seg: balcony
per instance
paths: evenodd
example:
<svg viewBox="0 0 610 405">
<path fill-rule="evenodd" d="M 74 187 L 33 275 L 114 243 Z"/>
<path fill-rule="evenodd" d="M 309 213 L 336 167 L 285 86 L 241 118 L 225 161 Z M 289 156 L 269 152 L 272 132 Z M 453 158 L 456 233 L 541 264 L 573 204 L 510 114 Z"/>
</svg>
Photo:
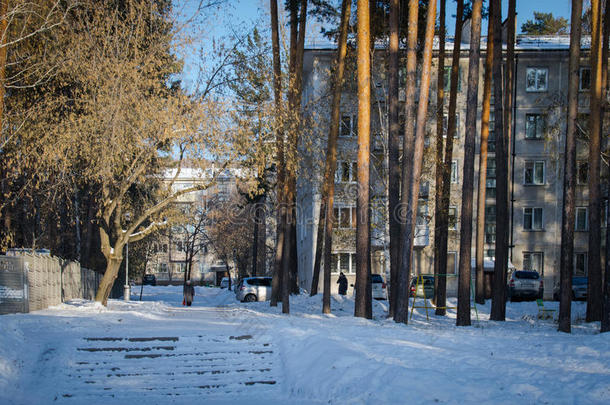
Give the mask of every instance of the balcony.
<svg viewBox="0 0 610 405">
<path fill-rule="evenodd" d="M 430 231 L 428 225 L 416 225 L 415 229 L 414 242 L 413 246 L 416 248 L 421 247 L 419 248 L 425 247 L 429 245 L 429 241 Z"/>
</svg>

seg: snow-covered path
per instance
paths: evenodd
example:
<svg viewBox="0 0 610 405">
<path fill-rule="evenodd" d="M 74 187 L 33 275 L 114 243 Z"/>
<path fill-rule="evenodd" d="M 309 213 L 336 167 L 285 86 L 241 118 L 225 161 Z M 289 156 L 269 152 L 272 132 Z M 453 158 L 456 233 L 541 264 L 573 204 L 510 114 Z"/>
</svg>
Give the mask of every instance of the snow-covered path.
<svg viewBox="0 0 610 405">
<path fill-rule="evenodd" d="M 0 394 L 0 403 L 31 404 L 61 403 L 72 404 L 181 403 L 190 403 L 194 400 L 203 400 L 207 403 L 258 403 L 262 402 L 281 403 L 288 399 L 282 394 L 279 380 L 283 373 L 275 346 L 265 324 L 257 323 L 252 312 L 235 307 L 231 308 L 218 306 L 233 298 L 218 289 L 201 289 L 205 293 L 197 297 L 196 306 L 188 308 L 179 306 L 181 296 L 177 288 L 161 288 L 150 298 L 163 299 L 174 307 L 161 302 L 131 302 L 111 301 L 107 309 L 90 302 L 76 302 L 27 315 L 8 316 L 2 319 L 18 320 L 13 349 L 22 351 L 13 360 L 25 370 L 17 385 Z"/>
<path fill-rule="evenodd" d="M 574 326 L 572 335 L 558 333 L 554 322 L 536 320 L 537 307 L 534 302 L 508 303 L 507 322 L 488 322 L 489 304 L 478 308 L 480 321 L 468 328 L 455 328 L 455 314 L 427 319 L 421 310 L 406 327 L 385 319 L 385 302 L 375 302 L 375 320 L 353 318 L 353 299 L 333 296 L 333 315 L 320 315 L 320 297 L 297 296 L 291 299 L 291 316 L 282 315 L 280 308 L 270 308 L 268 302 L 238 304 L 230 291 L 199 287 L 193 308 L 182 307 L 180 287 L 147 287 L 142 301 L 127 302 L 111 300 L 106 308 L 91 302 L 77 301 L 29 314 L 0 316 L 0 404 L 143 404 L 242 403 L 254 404 L 307 403 L 503 403 L 607 403 L 610 398 L 610 334 L 597 334 L 598 324 L 582 323 L 585 303 L 574 303 Z M 553 308 L 557 304 L 550 302 L 544 305 Z M 131 298 L 138 300 L 139 289 Z"/>
</svg>

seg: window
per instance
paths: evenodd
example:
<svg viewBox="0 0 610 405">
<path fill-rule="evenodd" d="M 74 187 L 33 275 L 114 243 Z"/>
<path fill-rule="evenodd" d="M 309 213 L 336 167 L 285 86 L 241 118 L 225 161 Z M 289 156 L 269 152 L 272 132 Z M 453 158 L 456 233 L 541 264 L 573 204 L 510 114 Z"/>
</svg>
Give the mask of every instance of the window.
<svg viewBox="0 0 610 405">
<path fill-rule="evenodd" d="M 331 256 L 331 273 L 337 273 L 342 272 L 346 274 L 354 274 L 356 271 L 356 253 L 333 253 Z"/>
<path fill-rule="evenodd" d="M 590 90 L 591 86 L 591 71 L 590 67 L 581 67 L 579 71 L 579 91 L 585 91 Z"/>
<path fill-rule="evenodd" d="M 487 166 L 486 189 L 486 198 L 496 198 L 496 162 L 494 157 L 488 157 L 487 162 Z"/>
<path fill-rule="evenodd" d="M 488 146 L 488 152 L 493 153 L 491 152 L 495 152 L 496 148 L 495 126 L 495 118 L 494 111 L 490 111 L 489 124 Z"/>
<path fill-rule="evenodd" d="M 574 252 L 574 272 L 573 276 L 587 276 L 588 270 L 588 260 L 586 252 Z"/>
<path fill-rule="evenodd" d="M 448 214 L 448 229 L 451 230 L 457 230 L 457 220 L 458 222 L 457 215 L 457 207 L 449 207 Z"/>
<path fill-rule="evenodd" d="M 535 208 L 524 208 L 524 230 L 543 230 L 543 209 L 537 207 Z"/>
<path fill-rule="evenodd" d="M 496 179 L 486 179 L 486 198 L 496 198 Z"/>
<path fill-rule="evenodd" d="M 173 273 L 184 273 L 186 269 L 186 263 L 182 262 L 178 262 L 180 263 L 173 263 L 172 265 L 173 269 Z"/>
<path fill-rule="evenodd" d="M 486 220 L 485 229 L 485 243 L 488 244 L 494 244 L 496 240 L 496 226 L 495 222 L 489 223 L 488 224 Z"/>
<path fill-rule="evenodd" d="M 443 115 L 443 137 L 446 138 L 448 134 L 448 114 L 445 112 Z M 456 113 L 456 130 L 454 135 L 454 139 L 458 139 L 460 136 L 460 122 L 459 113 Z"/>
<path fill-rule="evenodd" d="M 543 252 L 523 252 L 523 270 L 535 271 L 542 275 L 544 274 L 543 259 Z"/>
<path fill-rule="evenodd" d="M 496 206 L 494 205 L 490 205 L 485 207 L 485 222 L 494 222 L 495 224 L 496 218 Z"/>
<path fill-rule="evenodd" d="M 445 92 L 449 92 L 451 83 L 450 84 L 451 79 L 451 75 L 452 67 L 450 66 L 445 66 L 444 69 L 444 86 L 445 86 L 444 90 Z M 457 78 L 458 76 L 457 91 L 461 93 L 461 68 L 458 68 L 458 73 Z"/>
<path fill-rule="evenodd" d="M 341 123 L 339 137 L 354 137 L 357 132 L 357 116 L 352 117 L 351 115 L 343 115 L 341 118 Z"/>
<path fill-rule="evenodd" d="M 545 169 L 545 161 L 534 161 L 532 162 L 525 162 L 524 183 L 526 185 L 544 185 Z"/>
<path fill-rule="evenodd" d="M 496 205 L 490 205 L 485 207 L 485 243 L 490 244 L 495 243 L 496 227 Z"/>
<path fill-rule="evenodd" d="M 183 251 L 183 242 L 181 241 L 177 241 L 176 244 L 176 250 L 179 251 Z"/>
<path fill-rule="evenodd" d="M 526 91 L 531 92 L 540 92 L 547 91 L 548 68 L 526 68 Z"/>
<path fill-rule="evenodd" d="M 424 200 L 419 200 L 417 208 L 417 210 L 416 225 L 420 226 L 424 226 L 428 224 L 428 206 L 426 201 Z"/>
<path fill-rule="evenodd" d="M 544 134 L 546 127 L 546 117 L 541 114 L 526 114 L 525 133 L 525 138 L 531 140 L 536 140 L 543 139 Z"/>
<path fill-rule="evenodd" d="M 339 226 L 336 226 L 340 229 L 348 229 L 355 228 L 356 224 L 356 211 L 355 207 L 336 207 L 334 209 L 335 223 Z"/>
<path fill-rule="evenodd" d="M 357 163 L 354 161 L 337 161 L 337 169 L 335 175 L 335 182 L 339 183 L 340 182 L 357 182 Z"/>
<path fill-rule="evenodd" d="M 452 162 L 451 169 L 451 183 L 458 183 L 458 162 L 457 160 L 453 160 Z"/>
<path fill-rule="evenodd" d="M 157 272 L 160 273 L 167 273 L 168 271 L 168 267 L 166 263 L 159 263 L 158 265 Z"/>
<path fill-rule="evenodd" d="M 577 163 L 577 184 L 582 185 L 586 185 L 588 182 L 588 162 L 587 162 L 582 161 Z"/>
<path fill-rule="evenodd" d="M 488 179 L 492 178 L 496 179 L 496 162 L 495 158 L 491 157 L 492 158 L 488 157 L 487 160 L 487 169 L 486 178 Z"/>
<path fill-rule="evenodd" d="M 588 227 L 588 212 L 587 207 L 576 207 L 575 210 L 575 231 L 587 231 Z"/>
<path fill-rule="evenodd" d="M 427 200 L 429 197 L 429 193 L 430 185 L 429 181 L 421 181 L 420 184 L 419 198 L 422 199 Z"/>
</svg>

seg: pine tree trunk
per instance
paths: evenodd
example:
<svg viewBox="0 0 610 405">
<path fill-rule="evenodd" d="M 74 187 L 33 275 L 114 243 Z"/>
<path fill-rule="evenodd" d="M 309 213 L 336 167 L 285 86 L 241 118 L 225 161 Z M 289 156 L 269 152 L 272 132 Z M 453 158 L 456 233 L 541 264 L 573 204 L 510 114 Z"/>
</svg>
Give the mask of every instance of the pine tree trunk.
<svg viewBox="0 0 610 405">
<path fill-rule="evenodd" d="M 589 168 L 588 183 L 589 195 L 588 218 L 588 282 L 586 322 L 601 321 L 602 280 L 601 271 L 601 191 L 600 183 L 601 171 L 601 132 L 602 126 L 601 113 L 602 73 L 601 68 L 602 64 L 601 17 L 601 0 L 591 0 L 592 29 L 591 42 L 591 58 L 590 62 L 592 79 L 590 97 L 589 132 L 589 155 L 588 162 Z"/>
<path fill-rule="evenodd" d="M 476 274 L 475 303 L 480 304 L 485 304 L 485 278 L 484 261 L 485 253 L 484 249 L 485 239 L 485 217 L 486 195 L 487 165 L 490 112 L 491 86 L 493 55 L 493 23 L 488 23 L 488 31 L 484 78 L 482 108 L 481 119 L 481 134 L 479 164 L 479 178 L 477 198 L 477 218 L 476 241 Z M 489 21 L 493 20 L 492 2 L 489 7 Z"/>
<path fill-rule="evenodd" d="M 431 65 L 436 13 L 436 2 L 430 2 L 427 11 L 424 48 L 422 58 L 422 66 L 419 98 L 417 113 L 417 127 L 414 142 L 412 138 L 408 139 L 405 132 L 405 150 L 403 154 L 403 193 L 402 198 L 407 197 L 406 215 L 404 219 L 403 238 L 401 242 L 401 259 L 399 275 L 399 292 L 394 320 L 397 322 L 408 323 L 409 287 L 409 278 L 412 265 L 412 254 L 419 190 L 419 186 L 423 159 L 424 137 L 426 129 Z M 410 0 L 409 7 L 409 37 L 416 36 L 417 28 L 417 0 Z M 408 39 L 408 52 L 416 43 L 416 39 L 412 42 Z M 407 82 L 409 79 L 409 56 L 407 56 Z M 406 167 L 407 161 L 411 162 L 412 167 Z M 408 182 L 408 187 L 405 191 L 404 183 Z M 411 155 L 407 150 L 410 142 Z M 414 79 L 414 69 L 411 78 Z M 411 19 L 415 13 L 415 20 Z"/>
<path fill-rule="evenodd" d="M 444 79 L 445 63 L 445 42 L 446 28 L 445 24 L 446 18 L 446 0 L 440 0 L 439 40 L 438 63 L 437 79 L 436 142 L 435 172 L 435 210 L 434 221 L 435 225 L 434 234 L 434 267 L 435 295 L 434 300 L 435 306 L 440 307 L 439 302 L 442 301 L 439 297 L 440 286 L 439 285 L 439 276 L 442 272 L 440 269 L 440 259 L 441 253 L 442 235 L 439 218 L 441 217 L 442 197 L 444 194 L 443 170 L 444 130 L 444 115 L 445 93 L 444 89 L 445 85 Z M 438 315 L 445 315 L 446 311 L 444 308 L 437 308 L 435 312 Z M 445 263 L 446 261 L 446 252 L 445 254 Z"/>
<path fill-rule="evenodd" d="M 284 224 L 285 218 L 284 207 L 279 207 L 277 216 L 278 216 L 277 236 L 276 245 L 276 250 L 274 260 L 274 273 L 272 279 L 272 292 L 270 306 L 277 306 L 277 302 L 282 300 L 283 280 L 283 256 L 285 232 L 285 228 Z"/>
<path fill-rule="evenodd" d="M 507 41 L 507 55 L 505 69 L 505 76 L 504 93 L 505 101 L 503 106 L 504 114 L 504 118 L 503 122 L 507 161 L 507 175 L 509 180 L 507 202 L 509 205 L 508 211 L 509 217 L 507 225 L 508 230 L 507 241 L 507 267 L 509 259 L 512 260 L 513 244 L 513 233 L 514 229 L 512 220 L 513 216 L 514 186 L 514 171 L 513 166 L 514 158 L 513 123 L 514 88 L 515 54 L 515 32 L 516 10 L 516 0 L 509 0 L 508 5 L 508 15 L 506 23 Z M 506 286 L 507 280 L 507 275 L 505 271 L 504 283 Z"/>
<path fill-rule="evenodd" d="M 271 17 L 272 39 L 273 69 L 274 73 L 273 77 L 274 99 L 276 114 L 276 120 L 275 124 L 276 128 L 277 170 L 277 184 L 276 188 L 277 198 L 276 250 L 273 269 L 272 286 L 272 293 L 270 303 L 271 306 L 277 306 L 277 303 L 281 286 L 280 279 L 281 277 L 284 233 L 284 228 L 283 224 L 284 216 L 282 212 L 283 200 L 283 185 L 285 177 L 285 168 L 284 147 L 283 132 L 280 127 L 282 106 L 281 95 L 281 67 L 279 41 L 278 18 L 278 13 L 277 0 L 270 0 L 270 11 Z"/>
<path fill-rule="evenodd" d="M 297 218 L 296 195 L 296 171 L 294 175 L 291 192 L 294 197 L 293 199 L 291 220 L 290 225 L 290 231 L 291 235 L 290 240 L 290 294 L 297 295 L 301 292 L 298 283 L 298 257 L 297 234 L 297 224 L 298 218 Z"/>
<path fill-rule="evenodd" d="M 512 144 L 511 140 L 513 135 L 512 133 L 514 85 L 515 55 L 514 49 L 515 47 L 515 36 L 516 0 L 509 0 L 508 8 L 507 27 L 507 54 L 505 70 L 505 74 L 504 95 L 505 99 L 504 106 L 504 122 L 506 142 L 508 149 L 506 153 L 511 154 L 510 148 Z M 512 166 L 511 159 L 509 156 L 508 161 L 508 174 L 512 173 L 511 166 Z M 512 193 L 512 181 L 510 187 Z"/>
<path fill-rule="evenodd" d="M 474 0 L 472 6 L 472 15 L 469 56 L 468 84 L 467 97 L 466 125 L 463 179 L 461 216 L 460 225 L 460 245 L 458 291 L 458 302 L 456 326 L 471 326 L 470 309 L 471 261 L 472 229 L 474 180 L 475 140 L 478 103 L 479 68 L 480 50 L 481 16 L 482 0 Z"/>
<path fill-rule="evenodd" d="M 7 33 L 8 21 L 7 17 L 8 5 L 9 0 L 0 0 L 0 39 L 1 43 L 0 50 L 0 128 L 4 128 L 4 108 L 5 86 L 6 72 L 7 50 L 6 44 L 7 40 Z"/>
<path fill-rule="evenodd" d="M 320 204 L 319 218 L 317 224 L 316 250 L 315 253 L 314 266 L 310 291 L 310 296 L 315 296 L 318 292 L 319 280 L 321 265 L 322 257 L 324 246 L 324 226 L 323 226 L 325 219 L 326 202 L 323 195 Z"/>
<path fill-rule="evenodd" d="M 357 267 L 355 291 L 355 316 L 366 318 L 369 312 L 367 305 L 367 291 L 370 287 L 370 247 L 369 242 L 370 236 L 369 183 L 370 145 L 370 126 L 371 100 L 370 75 L 371 71 L 370 60 L 370 17 L 368 0 L 358 0 L 357 7 L 357 75 L 358 99 L 358 144 L 357 167 L 358 186 L 356 236 L 356 255 Z"/>
<path fill-rule="evenodd" d="M 255 214 L 253 227 L 252 242 L 252 269 L 251 276 L 257 276 L 258 274 L 257 268 L 258 262 L 258 253 L 259 227 L 258 220 L 256 210 L 256 208 L 254 214 Z"/>
<path fill-rule="evenodd" d="M 391 0 L 389 22 L 390 28 L 388 71 L 389 75 L 388 94 L 389 115 L 388 120 L 389 127 L 388 142 L 388 211 L 390 250 L 390 279 L 388 284 L 389 298 L 389 317 L 393 318 L 396 304 L 397 280 L 400 246 L 400 222 L 396 211 L 399 203 L 400 187 L 399 142 L 400 125 L 399 120 L 399 80 L 398 76 L 399 60 L 399 0 Z"/>
<path fill-rule="evenodd" d="M 502 53 L 502 32 L 500 0 L 492 0 L 494 13 L 492 22 L 494 27 L 493 64 L 494 90 L 494 98 L 495 104 L 494 108 L 496 147 L 497 184 L 496 197 L 496 239 L 494 273 L 490 319 L 504 322 L 506 306 L 505 296 L 506 292 L 506 276 L 508 260 L 508 240 L 509 224 L 508 217 L 509 213 L 508 206 L 508 146 L 504 131 L 503 118 L 503 106 Z"/>
<path fill-rule="evenodd" d="M 338 48 L 335 63 L 333 77 L 331 84 L 332 97 L 331 108 L 331 125 L 327 143 L 327 150 L 325 168 L 323 193 L 324 219 L 324 238 L 322 243 L 324 251 L 323 309 L 323 313 L 330 313 L 331 309 L 330 304 L 330 278 L 332 258 L 332 236 L 334 224 L 333 212 L 334 198 L 334 174 L 336 170 L 337 162 L 337 140 L 339 132 L 340 118 L 340 106 L 342 86 L 344 76 L 345 64 L 345 60 L 347 49 L 347 34 L 349 26 L 349 19 L 351 15 L 351 3 L 347 0 L 343 0 L 341 10 L 341 18 Z"/>
<path fill-rule="evenodd" d="M 290 273 L 289 269 L 290 263 L 290 256 L 289 249 L 291 236 L 289 220 L 289 215 L 290 207 L 286 207 L 284 211 L 285 218 L 283 234 L 284 239 L 282 245 L 283 249 L 282 262 L 282 272 L 281 281 L 282 285 L 281 290 L 282 313 L 286 314 L 290 314 Z"/>
<path fill-rule="evenodd" d="M 266 208 L 265 201 L 266 197 L 263 195 L 256 211 L 258 219 L 258 240 L 257 238 L 258 251 L 257 255 L 258 259 L 257 266 L 257 274 L 263 276 L 267 274 L 266 267 L 267 252 L 266 245 L 267 230 L 266 223 Z"/>
<path fill-rule="evenodd" d="M 457 125 L 457 118 L 456 114 L 457 104 L 457 97 L 459 77 L 459 65 L 463 19 L 464 4 L 463 0 L 457 0 L 457 14 L 458 18 L 456 18 L 455 35 L 456 40 L 453 48 L 448 113 L 447 140 L 445 146 L 441 202 L 441 206 L 439 212 L 439 217 L 434 220 L 439 222 L 435 227 L 439 234 L 438 238 L 439 244 L 439 257 L 434 259 L 439 261 L 438 268 L 439 274 L 437 283 L 438 287 L 436 306 L 439 308 L 436 310 L 437 315 L 445 315 L 446 299 L 446 285 L 447 263 L 449 212 L 451 189 L 451 172 L 453 156 L 453 146 Z"/>
<path fill-rule="evenodd" d="M 567 333 L 571 333 L 571 321 L 572 277 L 574 241 L 575 210 L 576 162 L 576 122 L 578 110 L 578 86 L 580 62 L 581 17 L 582 13 L 582 0 L 573 0 L 570 36 L 570 46 L 568 80 L 568 98 L 564 172 L 562 223 L 560 259 L 560 290 L 559 323 L 558 330 Z"/>
<path fill-rule="evenodd" d="M 400 242 L 396 294 L 396 305 L 394 315 L 394 321 L 408 323 L 409 283 L 409 278 L 411 269 L 410 248 L 411 243 L 407 238 L 413 235 L 407 235 L 407 228 L 412 225 L 409 219 L 412 215 L 413 208 L 410 204 L 410 197 L 411 185 L 413 181 L 412 174 L 415 132 L 415 122 L 416 118 L 414 106 L 416 79 L 417 51 L 417 32 L 419 5 L 418 0 L 408 0 L 408 22 L 405 85 L 405 124 L 403 138 L 403 146 L 400 213 L 401 228 L 400 232 L 401 236 Z"/>
<path fill-rule="evenodd" d="M 610 35 L 610 0 L 606 0 L 603 27 L 602 52 L 602 117 L 605 117 L 609 110 L 608 95 L 608 58 Z M 600 332 L 610 332 L 610 239 L 610 228 L 607 224 L 610 223 L 606 217 L 606 224 L 601 224 L 606 226 L 606 237 L 604 274 L 603 293 L 602 302 L 603 306 L 602 311 L 602 318 L 600 328 Z M 610 204 L 610 179 L 607 178 L 606 185 L 607 197 L 607 204 Z"/>
<path fill-rule="evenodd" d="M 298 148 L 299 136 L 302 125 L 301 98 L 302 92 L 302 77 L 304 50 L 304 40 L 306 33 L 307 0 L 300 0 L 300 6 L 294 1 L 294 10 L 291 14 L 291 57 L 294 53 L 294 63 L 291 58 L 290 64 L 292 68 L 290 95 L 289 99 L 292 125 L 289 135 L 290 163 L 287 167 L 287 180 L 289 188 L 289 194 L 290 208 L 287 222 L 289 235 L 286 246 L 289 257 L 287 270 L 290 276 L 290 293 L 299 295 L 298 273 L 297 221 L 296 192 L 296 181 L 298 165 Z M 292 15 L 299 17 L 293 23 L 297 27 L 296 44 L 292 42 L 293 36 Z M 292 50 L 293 46 L 297 49 Z"/>
</svg>

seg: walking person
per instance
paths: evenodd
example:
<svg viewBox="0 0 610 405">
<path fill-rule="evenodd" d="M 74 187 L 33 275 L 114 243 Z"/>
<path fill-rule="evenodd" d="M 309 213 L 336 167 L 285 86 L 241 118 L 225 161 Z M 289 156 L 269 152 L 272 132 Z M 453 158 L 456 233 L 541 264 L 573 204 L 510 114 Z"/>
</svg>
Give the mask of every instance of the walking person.
<svg viewBox="0 0 610 405">
<path fill-rule="evenodd" d="M 339 285 L 338 291 L 340 295 L 346 295 L 348 286 L 348 281 L 345 275 L 341 272 L 337 282 Z"/>
<path fill-rule="evenodd" d="M 191 280 L 187 280 L 185 286 L 184 284 L 183 293 L 184 296 L 183 305 L 190 306 L 191 306 L 195 293 L 194 287 L 191 282 Z"/>
</svg>

